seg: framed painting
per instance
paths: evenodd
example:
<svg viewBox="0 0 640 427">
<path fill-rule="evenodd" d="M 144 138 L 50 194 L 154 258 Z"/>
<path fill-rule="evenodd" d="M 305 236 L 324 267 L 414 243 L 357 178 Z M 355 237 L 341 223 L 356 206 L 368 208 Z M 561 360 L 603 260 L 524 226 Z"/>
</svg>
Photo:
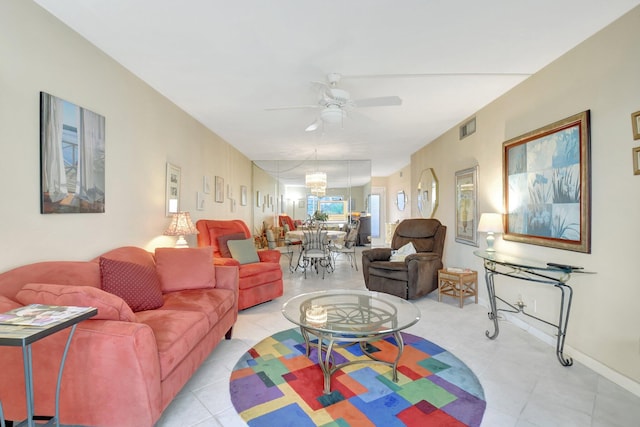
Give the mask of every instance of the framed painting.
<svg viewBox="0 0 640 427">
<path fill-rule="evenodd" d="M 219 203 L 223 203 L 224 201 L 224 180 L 223 178 L 219 176 L 215 176 L 215 202 Z"/>
<path fill-rule="evenodd" d="M 590 253 L 591 215 L 591 183 L 589 111 L 587 110 L 503 143 L 503 173 L 505 220 L 505 230 L 504 239 L 519 242 L 581 252 Z"/>
<path fill-rule="evenodd" d="M 45 92 L 40 92 L 40 128 L 41 214 L 64 213 L 105 213 L 105 117 Z"/>
<path fill-rule="evenodd" d="M 246 206 L 247 204 L 247 186 L 243 185 L 241 185 L 240 188 L 240 205 L 242 206 Z"/>
<path fill-rule="evenodd" d="M 168 162 L 166 163 L 166 180 L 165 215 L 170 216 L 174 213 L 179 212 L 180 185 L 181 177 L 181 168 Z"/>
<path fill-rule="evenodd" d="M 456 209 L 455 214 L 456 218 L 455 241 L 461 243 L 478 246 L 477 239 L 478 214 L 477 208 L 478 165 L 473 167 L 455 172 L 455 195 Z"/>
<path fill-rule="evenodd" d="M 636 140 L 640 139 L 640 111 L 638 111 L 631 114 L 632 127 L 632 131 L 634 140 Z"/>
<path fill-rule="evenodd" d="M 636 147 L 632 149 L 633 161 L 633 165 L 634 175 L 640 175 L 640 147 Z"/>
</svg>

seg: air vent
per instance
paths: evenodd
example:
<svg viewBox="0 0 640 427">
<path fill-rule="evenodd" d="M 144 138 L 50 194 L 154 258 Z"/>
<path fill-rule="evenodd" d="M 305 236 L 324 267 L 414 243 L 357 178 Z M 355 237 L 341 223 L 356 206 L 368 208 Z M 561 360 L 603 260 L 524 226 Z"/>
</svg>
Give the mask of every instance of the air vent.
<svg viewBox="0 0 640 427">
<path fill-rule="evenodd" d="M 460 126 L 459 130 L 460 140 L 461 140 L 470 135 L 476 132 L 476 118 L 474 117 L 462 125 Z"/>
</svg>

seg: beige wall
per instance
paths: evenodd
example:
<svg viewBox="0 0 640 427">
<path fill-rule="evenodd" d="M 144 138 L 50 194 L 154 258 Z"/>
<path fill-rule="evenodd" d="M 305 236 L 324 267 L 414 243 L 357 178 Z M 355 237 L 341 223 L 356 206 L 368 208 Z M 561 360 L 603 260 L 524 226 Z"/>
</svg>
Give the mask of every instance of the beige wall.
<svg viewBox="0 0 640 427">
<path fill-rule="evenodd" d="M 411 206 L 415 203 L 412 196 L 411 185 L 412 181 L 410 164 L 403 168 L 393 174 L 388 176 L 386 182 L 387 197 L 386 204 L 386 223 L 392 223 L 412 217 L 412 210 Z M 404 191 L 406 195 L 406 205 L 404 210 L 400 211 L 397 206 L 397 195 L 399 191 Z"/>
<path fill-rule="evenodd" d="M 251 165 L 246 157 L 39 7 L 29 1 L 10 0 L 0 2 L 0 181 L 4 184 L 0 220 L 3 243 L 0 271 L 29 262 L 56 259 L 89 259 L 106 250 L 122 245 L 137 245 L 151 250 L 157 246 L 173 245 L 175 238 L 161 236 L 169 221 L 165 216 L 165 166 L 168 161 L 182 168 L 181 209 L 190 211 L 193 218 L 240 218 L 249 223 L 251 219 L 251 202 L 232 213 L 229 201 L 214 203 L 212 193 L 206 196 L 206 209 L 196 211 L 196 192 L 202 191 L 204 175 L 223 177 L 232 187 L 234 196 L 239 199 L 240 185 L 251 186 Z M 39 91 L 49 93 L 105 116 L 106 120 L 106 212 L 102 214 L 40 214 L 39 125 Z M 196 236 L 189 236 L 189 244 L 196 246 Z"/>
<path fill-rule="evenodd" d="M 640 143 L 632 138 L 630 113 L 640 110 L 640 57 L 637 50 L 640 45 L 640 8 L 636 8 L 618 21 L 583 43 L 499 99 L 477 112 L 477 132 L 460 142 L 457 128 L 452 129 L 414 154 L 411 163 L 414 192 L 420 171 L 426 167 L 434 167 L 440 182 L 440 205 L 436 216 L 449 227 L 445 251 L 446 264 L 482 270 L 482 263 L 471 253 L 477 248 L 454 242 L 454 177 L 456 171 L 479 164 L 479 212 L 502 212 L 502 142 L 584 110 L 591 110 L 592 172 L 592 253 L 585 254 L 505 241 L 497 238 L 496 249 L 530 258 L 583 266 L 596 275 L 575 275 L 571 282 L 575 292 L 566 341 L 568 353 L 640 395 L 640 311 L 637 305 L 640 300 L 640 286 L 636 267 L 639 259 L 640 213 L 640 176 L 633 176 L 631 150 Z M 559 292 L 553 288 L 497 277 L 498 293 L 515 302 L 520 294 L 531 310 L 535 299 L 537 314 L 556 322 Z M 533 327 L 551 335 L 551 331 L 539 322 L 529 321 Z M 480 248 L 485 248 L 484 235 L 479 235 Z M 483 279 L 481 291 L 486 300 Z M 415 200 L 411 211 L 416 215 Z"/>
</svg>

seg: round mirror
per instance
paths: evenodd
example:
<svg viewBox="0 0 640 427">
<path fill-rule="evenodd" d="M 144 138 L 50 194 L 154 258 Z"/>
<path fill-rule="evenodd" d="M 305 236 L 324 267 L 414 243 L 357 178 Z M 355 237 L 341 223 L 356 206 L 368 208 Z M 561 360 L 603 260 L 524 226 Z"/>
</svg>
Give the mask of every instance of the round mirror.
<svg viewBox="0 0 640 427">
<path fill-rule="evenodd" d="M 433 168 L 429 168 L 422 171 L 418 182 L 416 199 L 417 201 L 418 210 L 423 218 L 433 218 L 437 209 L 439 200 L 438 187 L 438 181 Z"/>
<path fill-rule="evenodd" d="M 397 207 L 399 211 L 404 211 L 406 203 L 406 195 L 404 191 L 400 189 L 397 194 Z"/>
</svg>

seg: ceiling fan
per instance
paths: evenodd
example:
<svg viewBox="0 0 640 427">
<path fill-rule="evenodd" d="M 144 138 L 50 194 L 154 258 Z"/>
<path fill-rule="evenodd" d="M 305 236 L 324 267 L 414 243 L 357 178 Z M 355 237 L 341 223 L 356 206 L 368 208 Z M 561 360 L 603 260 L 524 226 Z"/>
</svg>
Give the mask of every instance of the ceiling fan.
<svg viewBox="0 0 640 427">
<path fill-rule="evenodd" d="M 306 127 L 305 131 L 310 132 L 318 129 L 326 123 L 333 124 L 342 123 L 347 116 L 347 110 L 351 108 L 356 108 L 386 106 L 397 106 L 402 104 L 402 99 L 397 96 L 389 96 L 368 98 L 352 100 L 349 93 L 345 90 L 337 87 L 342 76 L 338 73 L 331 73 L 327 75 L 327 82 L 322 82 L 318 81 L 312 82 L 320 87 L 319 99 L 317 104 L 313 105 L 305 105 L 267 108 L 266 110 L 301 109 L 309 108 L 321 110 L 319 116 L 313 123 Z"/>
</svg>

